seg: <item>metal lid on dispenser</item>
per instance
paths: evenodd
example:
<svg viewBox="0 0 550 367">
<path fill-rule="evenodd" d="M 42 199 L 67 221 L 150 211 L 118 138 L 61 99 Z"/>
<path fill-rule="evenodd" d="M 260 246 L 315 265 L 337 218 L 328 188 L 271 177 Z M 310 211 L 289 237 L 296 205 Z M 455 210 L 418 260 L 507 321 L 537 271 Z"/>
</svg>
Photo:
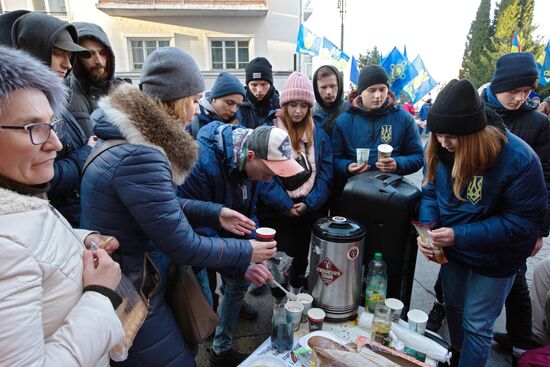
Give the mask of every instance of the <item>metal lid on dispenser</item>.
<svg viewBox="0 0 550 367">
<path fill-rule="evenodd" d="M 340 216 L 334 216 L 332 217 L 328 217 L 322 218 L 316 221 L 313 227 L 313 234 L 317 237 L 327 241 L 344 243 L 347 242 L 352 242 L 361 240 L 365 235 L 365 228 L 360 224 L 350 219 Z"/>
</svg>

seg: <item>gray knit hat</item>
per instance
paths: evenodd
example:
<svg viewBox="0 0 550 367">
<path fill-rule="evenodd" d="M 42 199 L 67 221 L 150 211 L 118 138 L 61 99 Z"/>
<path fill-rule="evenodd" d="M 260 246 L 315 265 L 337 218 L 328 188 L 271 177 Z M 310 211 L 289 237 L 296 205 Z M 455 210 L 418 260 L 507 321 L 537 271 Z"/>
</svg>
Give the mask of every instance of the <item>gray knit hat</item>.
<svg viewBox="0 0 550 367">
<path fill-rule="evenodd" d="M 10 94 L 16 90 L 25 89 L 35 89 L 43 92 L 56 116 L 59 116 L 65 110 L 68 96 L 67 88 L 60 77 L 52 72 L 49 68 L 36 58 L 21 50 L 0 46 L 0 114 L 2 114 L 5 104 L 9 102 Z"/>
<path fill-rule="evenodd" d="M 140 83 L 140 89 L 149 95 L 164 102 L 175 100 L 202 92 L 205 89 L 203 77 L 197 64 L 191 56 L 178 48 L 170 47 L 164 47 L 156 50 L 147 57 L 143 65 Z"/>
</svg>

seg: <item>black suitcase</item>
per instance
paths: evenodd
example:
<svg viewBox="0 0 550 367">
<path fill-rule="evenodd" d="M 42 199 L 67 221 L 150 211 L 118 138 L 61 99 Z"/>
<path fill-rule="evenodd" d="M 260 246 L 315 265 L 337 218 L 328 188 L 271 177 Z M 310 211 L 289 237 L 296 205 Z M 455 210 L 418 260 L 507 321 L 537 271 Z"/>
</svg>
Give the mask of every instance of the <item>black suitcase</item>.
<svg viewBox="0 0 550 367">
<path fill-rule="evenodd" d="M 381 252 L 387 265 L 388 284 L 387 289 L 387 297 L 400 299 L 405 305 L 404 314 L 409 307 L 414 279 L 417 251 L 416 236 L 414 228 L 410 222 L 416 217 L 417 209 L 420 199 L 420 191 L 413 183 L 399 175 L 383 173 L 378 170 L 357 175 L 350 178 L 345 186 L 340 204 L 339 213 L 360 223 L 366 227 L 365 247 L 363 263 L 365 277 L 369 261 L 374 257 L 374 252 Z M 364 290 L 361 301 L 364 302 Z"/>
</svg>

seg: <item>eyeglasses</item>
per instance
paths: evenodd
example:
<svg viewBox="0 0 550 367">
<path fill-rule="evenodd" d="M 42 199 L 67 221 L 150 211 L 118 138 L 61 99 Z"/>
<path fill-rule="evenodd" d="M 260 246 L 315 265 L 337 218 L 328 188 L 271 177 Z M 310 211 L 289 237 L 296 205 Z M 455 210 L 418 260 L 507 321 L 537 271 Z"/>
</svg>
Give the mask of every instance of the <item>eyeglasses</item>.
<svg viewBox="0 0 550 367">
<path fill-rule="evenodd" d="M 57 135 L 60 131 L 62 126 L 62 120 L 55 120 L 50 123 L 41 122 L 28 124 L 23 126 L 10 126 L 0 125 L 0 129 L 24 129 L 28 131 L 31 141 L 32 145 L 40 145 L 45 143 L 49 138 L 52 129 Z"/>
</svg>

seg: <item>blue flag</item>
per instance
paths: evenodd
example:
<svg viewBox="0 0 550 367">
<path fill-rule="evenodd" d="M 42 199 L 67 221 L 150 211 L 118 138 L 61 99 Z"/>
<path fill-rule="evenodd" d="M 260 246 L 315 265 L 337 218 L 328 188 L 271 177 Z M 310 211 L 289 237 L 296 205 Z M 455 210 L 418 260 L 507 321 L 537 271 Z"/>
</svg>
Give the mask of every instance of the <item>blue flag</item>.
<svg viewBox="0 0 550 367">
<path fill-rule="evenodd" d="M 543 86 L 549 85 L 550 81 L 550 42 L 549 40 L 545 49 L 545 53 L 544 60 L 540 69 L 539 80 L 539 84 Z"/>
<path fill-rule="evenodd" d="M 351 58 L 329 40 L 325 37 L 323 37 L 323 43 L 320 55 L 323 59 L 330 59 L 333 65 L 335 65 L 340 71 L 344 71 L 345 68 L 350 59 Z"/>
<path fill-rule="evenodd" d="M 418 75 L 418 73 L 414 67 L 408 60 L 395 46 L 392 51 L 383 59 L 381 61 L 381 65 L 387 72 L 390 78 L 390 89 L 397 97 L 406 85 Z"/>
<path fill-rule="evenodd" d="M 360 74 L 358 66 L 356 59 L 352 55 L 351 62 L 350 77 L 350 81 L 356 85 L 358 84 L 359 74 Z"/>
<path fill-rule="evenodd" d="M 418 55 L 412 64 L 418 73 L 418 74 L 403 90 L 409 97 L 413 104 L 417 103 L 418 101 L 436 87 L 438 83 L 432 78 L 427 70 L 424 65 L 422 59 Z"/>
<path fill-rule="evenodd" d="M 296 51 L 298 53 L 307 54 L 313 56 L 318 56 L 321 48 L 322 38 L 318 36 L 300 24 L 299 30 L 297 38 Z"/>
</svg>

